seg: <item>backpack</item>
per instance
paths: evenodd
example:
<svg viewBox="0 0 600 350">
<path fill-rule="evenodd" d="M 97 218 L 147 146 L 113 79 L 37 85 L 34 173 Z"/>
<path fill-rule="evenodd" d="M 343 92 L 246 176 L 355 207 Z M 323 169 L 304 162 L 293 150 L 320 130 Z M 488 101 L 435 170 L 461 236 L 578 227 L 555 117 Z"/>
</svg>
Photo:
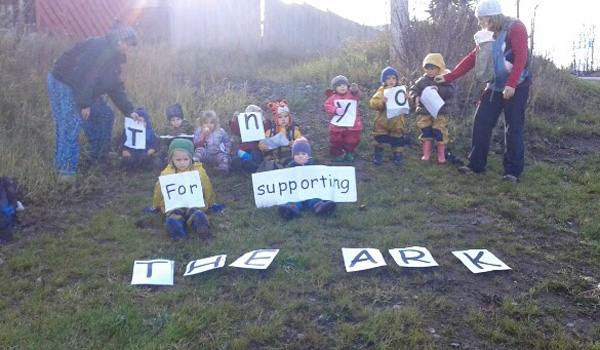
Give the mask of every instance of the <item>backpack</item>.
<svg viewBox="0 0 600 350">
<path fill-rule="evenodd" d="M 475 70 L 475 76 L 478 81 L 486 83 L 494 81 L 494 74 L 493 51 L 493 41 L 489 41 L 477 45 L 476 50 L 476 58 L 474 70 Z"/>
</svg>

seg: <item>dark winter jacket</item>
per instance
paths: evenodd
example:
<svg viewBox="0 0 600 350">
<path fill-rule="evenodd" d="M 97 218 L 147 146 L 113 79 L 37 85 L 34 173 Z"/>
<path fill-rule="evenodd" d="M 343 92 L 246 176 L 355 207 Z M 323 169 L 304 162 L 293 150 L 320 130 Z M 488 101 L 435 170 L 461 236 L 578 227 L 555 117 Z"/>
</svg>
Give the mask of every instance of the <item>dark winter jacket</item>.
<svg viewBox="0 0 600 350">
<path fill-rule="evenodd" d="M 424 74 L 423 76 L 416 81 L 414 85 L 410 88 L 409 95 L 412 101 L 414 102 L 416 97 L 420 97 L 424 89 L 429 86 L 437 86 L 439 96 L 444 100 L 445 104 L 441 108 L 437 114 L 450 114 L 452 107 L 454 96 L 455 89 L 453 83 L 435 83 L 433 79 Z M 423 105 L 421 102 L 416 109 L 416 113 L 422 115 L 431 115 Z"/>
<path fill-rule="evenodd" d="M 121 65 L 127 61 L 124 53 L 119 52 L 115 44 L 105 37 L 88 38 L 80 42 L 60 56 L 55 63 L 52 73 L 55 78 L 72 88 L 77 106 L 83 109 L 91 106 L 98 97 L 107 94 L 124 115 L 128 116 L 132 113 L 134 108 L 126 93 L 124 84 L 121 78 Z"/>
</svg>

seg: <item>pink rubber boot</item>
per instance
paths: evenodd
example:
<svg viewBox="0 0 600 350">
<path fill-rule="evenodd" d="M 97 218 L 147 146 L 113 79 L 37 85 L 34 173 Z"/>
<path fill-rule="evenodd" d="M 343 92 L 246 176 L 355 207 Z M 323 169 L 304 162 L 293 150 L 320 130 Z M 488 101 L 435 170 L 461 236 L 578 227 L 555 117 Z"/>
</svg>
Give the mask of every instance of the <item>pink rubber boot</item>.
<svg viewBox="0 0 600 350">
<path fill-rule="evenodd" d="M 422 148 L 423 146 L 423 155 L 421 159 L 423 161 L 429 161 L 431 152 L 432 142 L 428 140 L 429 141 L 423 141 Z"/>
<path fill-rule="evenodd" d="M 438 164 L 444 164 L 446 163 L 445 152 L 445 145 L 443 144 L 437 144 L 438 162 Z"/>
</svg>

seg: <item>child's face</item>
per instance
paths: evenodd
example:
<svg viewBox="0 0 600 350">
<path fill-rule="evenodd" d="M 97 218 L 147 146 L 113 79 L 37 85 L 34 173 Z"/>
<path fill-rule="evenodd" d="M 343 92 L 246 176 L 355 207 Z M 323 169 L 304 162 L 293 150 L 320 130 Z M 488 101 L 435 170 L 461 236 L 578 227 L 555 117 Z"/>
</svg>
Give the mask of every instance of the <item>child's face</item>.
<svg viewBox="0 0 600 350">
<path fill-rule="evenodd" d="M 335 91 L 337 94 L 342 95 L 346 94 L 348 92 L 349 86 L 346 84 L 341 84 L 337 86 L 336 85 Z"/>
<path fill-rule="evenodd" d="M 185 170 L 191 166 L 192 160 L 188 153 L 183 151 L 177 151 L 177 150 L 173 152 L 172 157 L 172 162 L 175 167 L 179 170 L 181 171 Z"/>
<path fill-rule="evenodd" d="M 433 78 L 438 75 L 440 74 L 440 68 L 436 66 L 431 64 L 428 64 L 425 66 L 425 70 L 428 77 Z"/>
<path fill-rule="evenodd" d="M 308 154 L 304 152 L 299 152 L 293 157 L 295 162 L 300 165 L 302 165 L 306 164 L 309 160 L 310 158 Z"/>
<path fill-rule="evenodd" d="M 203 124 L 203 128 L 209 128 L 207 129 L 211 132 L 215 130 L 215 125 L 214 121 L 210 120 L 205 120 Z"/>
<path fill-rule="evenodd" d="M 169 123 L 175 128 L 179 128 L 182 125 L 183 119 L 179 117 L 172 117 L 169 119 Z"/>
<path fill-rule="evenodd" d="M 395 75 L 388 75 L 385 80 L 385 87 L 387 88 L 391 88 L 396 86 L 397 84 L 397 79 Z"/>
<path fill-rule="evenodd" d="M 288 113 L 280 113 L 277 118 L 277 122 L 278 126 L 283 127 L 287 126 L 287 125 L 289 122 L 290 117 L 289 117 Z"/>
</svg>

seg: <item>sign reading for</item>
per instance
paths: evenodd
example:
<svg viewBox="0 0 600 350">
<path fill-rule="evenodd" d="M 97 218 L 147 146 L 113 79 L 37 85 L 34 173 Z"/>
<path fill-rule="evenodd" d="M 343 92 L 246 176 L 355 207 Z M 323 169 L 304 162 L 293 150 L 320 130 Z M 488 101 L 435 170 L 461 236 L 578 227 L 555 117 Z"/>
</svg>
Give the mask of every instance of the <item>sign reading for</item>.
<svg viewBox="0 0 600 350">
<path fill-rule="evenodd" d="M 187 171 L 182 173 L 160 176 L 159 180 L 164 200 L 166 212 L 178 208 L 199 208 L 205 206 L 203 192 L 199 174 L 197 171 Z"/>
</svg>

